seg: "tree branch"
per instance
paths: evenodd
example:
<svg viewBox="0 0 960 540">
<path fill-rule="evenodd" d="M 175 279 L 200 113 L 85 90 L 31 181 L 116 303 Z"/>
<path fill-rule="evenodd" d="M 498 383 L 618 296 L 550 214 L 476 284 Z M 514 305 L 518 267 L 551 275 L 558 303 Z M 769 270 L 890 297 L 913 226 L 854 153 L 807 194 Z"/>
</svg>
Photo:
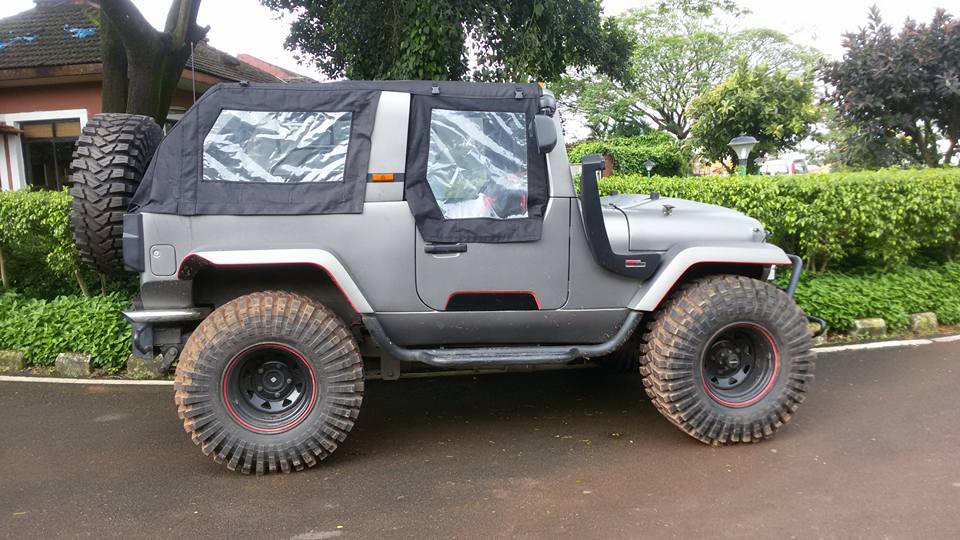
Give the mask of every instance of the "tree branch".
<svg viewBox="0 0 960 540">
<path fill-rule="evenodd" d="M 136 49 L 141 50 L 153 44 L 144 43 L 151 38 L 158 40 L 160 34 L 143 16 L 131 0 L 101 0 L 101 13 L 109 19 L 113 30 L 128 50 Z"/>
<path fill-rule="evenodd" d="M 170 38 L 174 47 L 178 47 L 182 44 L 198 42 L 204 38 L 210 27 L 199 27 L 195 22 L 200 8 L 201 0 L 174 0 L 171 5 L 165 25 L 165 32 Z"/>
</svg>

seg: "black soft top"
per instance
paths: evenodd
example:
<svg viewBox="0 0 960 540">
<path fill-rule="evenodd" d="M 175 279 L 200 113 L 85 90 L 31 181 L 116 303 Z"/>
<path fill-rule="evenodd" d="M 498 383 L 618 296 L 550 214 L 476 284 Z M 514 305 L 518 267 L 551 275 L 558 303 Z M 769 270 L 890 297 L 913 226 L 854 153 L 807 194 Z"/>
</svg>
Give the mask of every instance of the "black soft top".
<svg viewBox="0 0 960 540">
<path fill-rule="evenodd" d="M 225 214 L 240 215 L 270 215 L 356 213 L 362 212 L 374 120 L 381 91 L 400 92 L 431 98 L 448 98 L 460 101 L 488 100 L 495 101 L 515 100 L 527 110 L 535 111 L 543 89 L 537 84 L 413 81 L 340 81 L 325 83 L 272 84 L 222 83 L 207 91 L 190 109 L 162 142 L 149 167 L 133 200 L 132 211 L 185 215 Z M 203 181 L 203 142 L 223 110 L 286 112 L 351 112 L 352 119 L 348 149 L 342 182 L 301 183 L 239 183 Z"/>
</svg>

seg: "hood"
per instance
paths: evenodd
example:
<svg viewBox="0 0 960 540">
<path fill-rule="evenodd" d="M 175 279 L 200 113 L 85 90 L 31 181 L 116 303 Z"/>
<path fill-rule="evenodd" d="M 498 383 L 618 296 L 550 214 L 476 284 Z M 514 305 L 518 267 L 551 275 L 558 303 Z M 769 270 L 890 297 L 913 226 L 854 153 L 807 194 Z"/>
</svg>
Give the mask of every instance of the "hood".
<svg viewBox="0 0 960 540">
<path fill-rule="evenodd" d="M 655 199 L 648 195 L 618 195 L 602 198 L 605 220 L 612 244 L 622 242 L 614 242 L 612 237 L 628 236 L 629 251 L 664 251 L 677 244 L 694 242 L 700 246 L 728 242 L 763 242 L 766 235 L 760 222 L 739 212 L 719 206 L 681 199 L 661 197 Z M 609 219 L 609 209 L 618 210 L 624 217 L 617 219 Z M 625 220 L 627 231 L 622 229 Z"/>
</svg>

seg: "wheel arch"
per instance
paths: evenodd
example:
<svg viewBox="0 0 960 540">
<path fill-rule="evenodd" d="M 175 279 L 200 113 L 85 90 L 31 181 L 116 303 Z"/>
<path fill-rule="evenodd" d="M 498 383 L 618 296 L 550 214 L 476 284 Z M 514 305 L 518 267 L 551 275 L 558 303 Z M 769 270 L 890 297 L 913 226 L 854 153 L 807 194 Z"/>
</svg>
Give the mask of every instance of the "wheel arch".
<svg viewBox="0 0 960 540">
<path fill-rule="evenodd" d="M 690 281 L 707 275 L 720 274 L 738 275 L 759 279 L 764 277 L 767 269 L 772 266 L 791 265 L 791 261 L 783 250 L 770 244 L 740 244 L 728 246 L 700 246 L 683 248 L 670 257 L 647 284 L 638 291 L 629 304 L 630 309 L 649 312 L 655 311 L 670 292 Z"/>
<path fill-rule="evenodd" d="M 278 289 L 292 291 L 326 301 L 338 298 L 344 302 L 340 309 L 335 309 L 345 320 L 353 318 L 359 314 L 372 313 L 373 309 L 357 284 L 340 260 L 329 251 L 316 249 L 283 249 L 271 250 L 198 251 L 188 254 L 182 261 L 177 272 L 178 279 L 193 279 L 194 302 L 213 299 L 215 304 L 257 290 Z"/>
</svg>

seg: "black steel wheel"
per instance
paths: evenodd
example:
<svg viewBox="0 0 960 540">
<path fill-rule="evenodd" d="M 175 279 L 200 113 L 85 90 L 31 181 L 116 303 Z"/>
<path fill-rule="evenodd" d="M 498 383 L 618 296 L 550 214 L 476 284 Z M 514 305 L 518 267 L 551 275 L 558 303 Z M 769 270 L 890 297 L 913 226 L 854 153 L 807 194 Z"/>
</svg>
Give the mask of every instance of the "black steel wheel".
<svg viewBox="0 0 960 540">
<path fill-rule="evenodd" d="M 357 419 L 364 389 L 362 362 L 356 342 L 345 323 L 326 307 L 311 299 L 287 292 L 264 292 L 242 296 L 219 307 L 192 332 L 179 360 L 175 385 L 175 398 L 184 428 L 205 454 L 234 471 L 260 474 L 298 470 L 314 466 L 334 452 L 345 439 Z"/>
<path fill-rule="evenodd" d="M 704 387 L 711 398 L 724 405 L 732 407 L 741 407 L 750 405 L 763 398 L 771 389 L 779 368 L 779 352 L 770 334 L 760 326 L 750 323 L 735 323 L 718 331 L 704 350 L 701 374 Z"/>
<path fill-rule="evenodd" d="M 810 350 L 812 342 L 805 315 L 789 296 L 772 284 L 740 276 L 722 275 L 698 279 L 684 285 L 670 296 L 657 311 L 645 335 L 640 371 L 648 394 L 657 410 L 684 432 L 705 443 L 714 445 L 757 441 L 769 437 L 789 420 L 805 397 L 813 377 L 814 355 Z"/>
<path fill-rule="evenodd" d="M 284 344 L 267 342 L 253 345 L 237 354 L 226 367 L 221 385 L 224 391 L 224 402 L 228 410 L 237 422 L 253 431 L 261 433 L 278 433 L 295 427 L 310 412 L 317 400 L 316 377 L 307 359 L 297 350 Z"/>
</svg>

